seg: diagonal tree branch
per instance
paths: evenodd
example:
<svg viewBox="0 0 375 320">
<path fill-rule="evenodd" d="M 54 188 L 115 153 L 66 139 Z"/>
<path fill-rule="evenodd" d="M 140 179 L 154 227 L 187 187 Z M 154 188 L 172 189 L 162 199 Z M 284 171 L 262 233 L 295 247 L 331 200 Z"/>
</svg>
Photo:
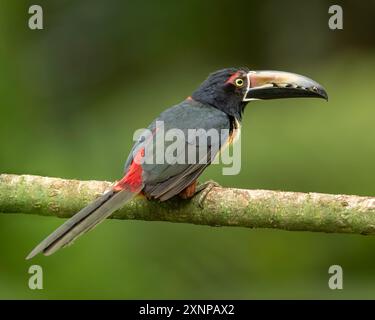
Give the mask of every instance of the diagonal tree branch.
<svg viewBox="0 0 375 320">
<path fill-rule="evenodd" d="M 149 201 L 142 197 L 138 197 L 129 203 L 122 209 L 113 214 L 114 219 L 129 219 L 176 222 L 215 226 L 236 226 L 254 228 L 274 228 L 288 230 L 366 234 L 375 234 L 375 197 L 367 197 L 344 195 L 338 195 L 260 190 L 248 190 L 216 187 L 208 194 L 202 209 L 198 204 L 197 196 L 191 200 L 173 199 L 167 202 Z M 0 179 L 0 213 L 15 213 L 34 214 L 64 218 L 70 217 L 110 186 L 111 182 L 69 180 L 38 176 L 1 174 Z"/>
</svg>

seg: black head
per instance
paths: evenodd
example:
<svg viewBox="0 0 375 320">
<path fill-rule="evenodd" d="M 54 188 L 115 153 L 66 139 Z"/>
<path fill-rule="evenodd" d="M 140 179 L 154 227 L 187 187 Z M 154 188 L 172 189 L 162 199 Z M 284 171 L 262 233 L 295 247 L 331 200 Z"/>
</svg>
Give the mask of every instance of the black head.
<svg viewBox="0 0 375 320">
<path fill-rule="evenodd" d="M 209 75 L 209 76 L 192 95 L 192 98 L 202 103 L 211 105 L 223 111 L 229 115 L 233 116 L 239 119 L 241 119 L 244 108 L 248 101 L 242 101 L 247 88 L 246 75 L 249 71 L 248 69 L 244 68 L 243 69 L 237 68 L 228 68 L 226 69 L 219 70 Z"/>
<path fill-rule="evenodd" d="M 277 71 L 251 71 L 246 68 L 227 68 L 215 72 L 209 75 L 209 76 L 192 95 L 192 98 L 202 103 L 211 105 L 240 120 L 245 106 L 251 100 L 284 98 L 303 97 L 315 97 L 328 99 L 325 89 L 318 83 L 306 77 L 292 73 Z"/>
</svg>

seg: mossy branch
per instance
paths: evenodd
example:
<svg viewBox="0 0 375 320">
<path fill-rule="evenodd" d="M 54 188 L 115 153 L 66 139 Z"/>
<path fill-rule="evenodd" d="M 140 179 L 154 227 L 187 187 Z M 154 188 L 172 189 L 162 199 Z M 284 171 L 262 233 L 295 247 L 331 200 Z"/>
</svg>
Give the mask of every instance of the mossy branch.
<svg viewBox="0 0 375 320">
<path fill-rule="evenodd" d="M 176 222 L 215 226 L 234 226 L 254 228 L 273 228 L 285 230 L 366 234 L 375 234 L 375 197 L 366 197 L 346 195 L 334 195 L 315 193 L 286 192 L 262 190 L 249 190 L 215 187 L 208 195 L 201 209 L 197 197 L 190 200 L 174 199 L 164 202 L 146 200 L 144 197 L 138 197 L 113 214 L 112 218 Z M 0 179 L 0 213 L 16 213 L 33 214 L 66 218 L 73 215 L 89 202 L 109 188 L 112 183 L 101 181 L 83 181 L 27 175 L 19 175 L 1 174 Z"/>
</svg>

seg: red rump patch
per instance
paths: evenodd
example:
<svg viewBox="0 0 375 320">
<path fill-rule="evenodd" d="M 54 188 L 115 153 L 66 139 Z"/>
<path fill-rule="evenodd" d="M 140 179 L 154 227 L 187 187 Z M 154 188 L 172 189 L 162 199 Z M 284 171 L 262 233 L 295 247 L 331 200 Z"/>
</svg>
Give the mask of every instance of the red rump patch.
<svg viewBox="0 0 375 320">
<path fill-rule="evenodd" d="M 141 161 L 144 156 L 145 152 L 145 148 L 143 146 L 137 153 L 128 169 L 127 173 L 126 174 L 121 180 L 117 182 L 113 188 L 114 191 L 120 191 L 124 189 L 128 189 L 132 192 L 138 192 L 140 187 L 142 184 L 142 176 L 143 170 L 141 165 Z"/>
<path fill-rule="evenodd" d="M 241 75 L 241 73 L 242 72 L 238 71 L 237 72 L 231 75 L 226 82 L 227 83 L 233 83 L 235 79 Z"/>
<path fill-rule="evenodd" d="M 143 170 L 141 165 L 141 161 L 145 154 L 145 147 L 142 147 L 137 153 L 134 158 L 126 173 L 124 177 L 114 185 L 113 190 L 117 192 L 124 189 L 128 189 L 132 192 L 139 192 L 139 188 L 141 187 L 142 183 L 142 176 Z M 155 135 L 158 129 L 156 128 L 152 130 L 152 134 L 146 141 L 146 143 L 149 143 Z"/>
</svg>

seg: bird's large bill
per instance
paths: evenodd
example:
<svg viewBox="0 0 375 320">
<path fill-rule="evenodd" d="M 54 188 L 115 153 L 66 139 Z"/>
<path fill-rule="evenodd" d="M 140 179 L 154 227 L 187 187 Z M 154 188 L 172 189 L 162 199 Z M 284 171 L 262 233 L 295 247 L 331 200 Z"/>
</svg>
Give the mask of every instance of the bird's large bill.
<svg viewBox="0 0 375 320">
<path fill-rule="evenodd" d="M 326 90 L 317 82 L 304 76 L 292 73 L 280 71 L 250 71 L 247 75 L 247 89 L 243 99 L 243 101 L 248 101 L 262 99 L 296 98 L 297 97 L 311 97 L 322 98 L 327 100 L 328 96 Z"/>
</svg>

